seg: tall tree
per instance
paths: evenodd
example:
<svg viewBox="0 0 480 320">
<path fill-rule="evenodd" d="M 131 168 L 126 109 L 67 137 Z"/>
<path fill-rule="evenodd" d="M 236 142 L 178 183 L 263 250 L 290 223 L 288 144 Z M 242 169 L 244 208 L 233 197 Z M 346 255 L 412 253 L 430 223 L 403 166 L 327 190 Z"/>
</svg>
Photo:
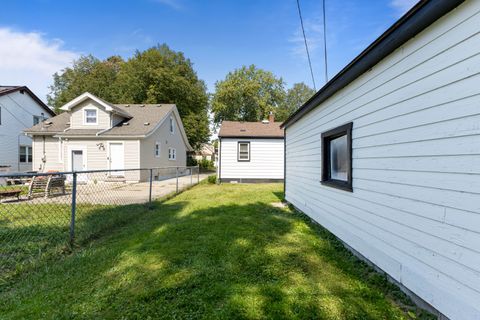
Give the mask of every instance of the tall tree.
<svg viewBox="0 0 480 320">
<path fill-rule="evenodd" d="M 216 89 L 211 101 L 212 111 L 214 114 L 214 122 L 219 123 L 224 120 L 249 121 L 259 121 L 265 118 L 270 111 L 275 111 L 278 106 L 283 102 L 285 96 L 284 85 L 284 81 L 280 78 L 275 77 L 272 73 L 255 67 L 253 64 L 248 67 L 244 66 L 229 73 L 224 80 L 218 81 L 215 85 Z"/>
<path fill-rule="evenodd" d="M 102 98 L 108 101 L 114 101 L 118 94 L 115 83 L 117 75 L 124 62 L 122 58 L 118 56 L 113 56 L 103 61 L 96 58 L 91 55 L 80 57 L 78 60 L 74 61 L 73 66 L 63 69 L 61 73 L 55 73 L 53 76 L 54 83 L 50 87 L 51 92 L 47 98 L 50 105 L 58 112 L 60 107 L 84 92 L 89 92 Z"/>
<path fill-rule="evenodd" d="M 138 50 L 133 57 L 125 61 L 118 57 L 112 57 L 102 62 L 92 56 L 82 57 L 74 63 L 73 67 L 65 69 L 61 74 L 54 74 L 54 83 L 51 87 L 52 92 L 49 96 L 49 103 L 57 108 L 82 93 L 88 91 L 112 103 L 176 103 L 189 141 L 194 148 L 198 148 L 200 144 L 208 141 L 210 135 L 208 123 L 208 97 L 205 83 L 198 78 L 190 60 L 184 57 L 183 53 L 173 51 L 166 44 L 153 47 L 142 52 Z"/>
<path fill-rule="evenodd" d="M 302 82 L 294 84 L 291 88 L 287 90 L 285 99 L 284 100 L 277 110 L 276 117 L 279 121 L 285 121 L 288 117 L 305 103 L 309 99 L 315 94 L 315 90 L 314 90 Z"/>
</svg>

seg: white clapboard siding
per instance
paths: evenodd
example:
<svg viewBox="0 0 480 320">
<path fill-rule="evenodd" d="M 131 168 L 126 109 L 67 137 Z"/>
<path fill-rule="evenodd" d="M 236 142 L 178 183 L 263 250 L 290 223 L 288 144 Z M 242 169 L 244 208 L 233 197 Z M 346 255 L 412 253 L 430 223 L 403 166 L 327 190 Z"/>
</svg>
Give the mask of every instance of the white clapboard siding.
<svg viewBox="0 0 480 320">
<path fill-rule="evenodd" d="M 221 138 L 220 163 L 220 177 L 223 179 L 284 179 L 284 139 L 242 139 Z M 238 161 L 237 157 L 238 141 L 250 141 L 250 161 Z"/>
<path fill-rule="evenodd" d="M 286 129 L 286 199 L 301 210 L 327 228 L 350 246 L 448 317 L 455 319 L 480 319 L 480 27 L 480 1 L 468 1 L 440 19 L 326 101 Z M 353 193 L 321 185 L 321 134 L 326 131 L 352 121 Z"/>
</svg>

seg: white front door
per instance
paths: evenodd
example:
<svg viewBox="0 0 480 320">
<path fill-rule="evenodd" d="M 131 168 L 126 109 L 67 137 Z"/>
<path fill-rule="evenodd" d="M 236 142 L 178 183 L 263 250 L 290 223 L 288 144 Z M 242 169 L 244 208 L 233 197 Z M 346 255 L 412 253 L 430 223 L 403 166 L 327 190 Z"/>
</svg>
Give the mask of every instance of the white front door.
<svg viewBox="0 0 480 320">
<path fill-rule="evenodd" d="M 84 165 L 83 150 L 72 150 L 71 153 L 71 166 L 72 164 L 71 170 L 74 171 L 80 171 L 84 170 Z"/>
<path fill-rule="evenodd" d="M 123 169 L 125 168 L 124 163 L 124 147 L 123 143 L 111 143 L 109 144 L 110 156 L 109 155 L 110 163 L 110 169 L 113 170 Z M 124 175 L 124 171 L 115 171 L 117 172 L 113 172 L 109 175 L 114 176 L 122 176 Z"/>
</svg>

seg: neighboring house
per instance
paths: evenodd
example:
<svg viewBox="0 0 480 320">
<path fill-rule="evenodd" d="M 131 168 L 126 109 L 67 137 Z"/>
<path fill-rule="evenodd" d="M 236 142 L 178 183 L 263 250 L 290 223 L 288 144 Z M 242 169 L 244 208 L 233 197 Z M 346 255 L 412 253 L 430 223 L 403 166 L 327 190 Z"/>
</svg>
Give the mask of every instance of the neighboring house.
<svg viewBox="0 0 480 320">
<path fill-rule="evenodd" d="M 286 200 L 328 229 L 356 252 L 385 272 L 400 284 L 451 319 L 480 319 L 480 1 L 437 0 L 420 2 L 330 81 L 284 123 L 286 142 Z"/>
<path fill-rule="evenodd" d="M 205 160 L 214 161 L 215 163 L 215 149 L 213 145 L 211 144 L 202 144 L 199 150 L 194 153 L 193 158 L 198 161 Z"/>
<path fill-rule="evenodd" d="M 25 86 L 0 86 L 0 172 L 23 172 L 32 170 L 32 140 L 23 133 L 23 130 L 44 120 L 45 119 L 55 115 L 53 111 Z"/>
<path fill-rule="evenodd" d="M 68 171 L 118 169 L 129 169 L 174 166 L 186 166 L 186 151 L 193 151 L 187 139 L 179 114 L 175 105 L 171 104 L 111 104 L 89 93 L 84 93 L 66 104 L 60 109 L 65 112 L 44 122 L 25 130 L 33 139 L 33 169 L 39 171 Z M 149 172 L 145 170 L 140 172 L 136 171 L 115 172 L 104 178 L 122 179 L 129 181 L 146 181 L 149 177 Z"/>
<path fill-rule="evenodd" d="M 218 135 L 219 139 L 219 146 L 218 177 L 221 182 L 256 182 L 283 181 L 284 177 L 284 131 L 280 127 L 281 122 L 274 122 L 274 118 L 271 114 L 269 120 L 265 120 L 261 122 L 245 122 L 223 121 Z"/>
</svg>

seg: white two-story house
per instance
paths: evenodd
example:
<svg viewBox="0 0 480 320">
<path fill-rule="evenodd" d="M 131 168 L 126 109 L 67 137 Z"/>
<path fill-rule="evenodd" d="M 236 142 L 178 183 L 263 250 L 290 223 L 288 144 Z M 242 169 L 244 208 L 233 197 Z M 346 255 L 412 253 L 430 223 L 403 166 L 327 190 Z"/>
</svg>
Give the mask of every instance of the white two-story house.
<svg viewBox="0 0 480 320">
<path fill-rule="evenodd" d="M 32 170 L 32 139 L 25 135 L 23 130 L 48 118 L 55 115 L 53 111 L 25 86 L 0 86 L 0 172 L 23 172 Z"/>
<path fill-rule="evenodd" d="M 33 138 L 33 169 L 40 172 L 55 171 L 111 170 L 180 166 L 186 166 L 186 153 L 193 150 L 188 141 L 175 104 L 111 104 L 89 93 L 84 93 L 61 107 L 64 112 L 24 131 Z M 117 171 L 109 175 L 105 175 L 106 179 L 110 177 L 123 178 L 127 181 L 146 181 L 149 177 L 149 171 Z"/>
</svg>

